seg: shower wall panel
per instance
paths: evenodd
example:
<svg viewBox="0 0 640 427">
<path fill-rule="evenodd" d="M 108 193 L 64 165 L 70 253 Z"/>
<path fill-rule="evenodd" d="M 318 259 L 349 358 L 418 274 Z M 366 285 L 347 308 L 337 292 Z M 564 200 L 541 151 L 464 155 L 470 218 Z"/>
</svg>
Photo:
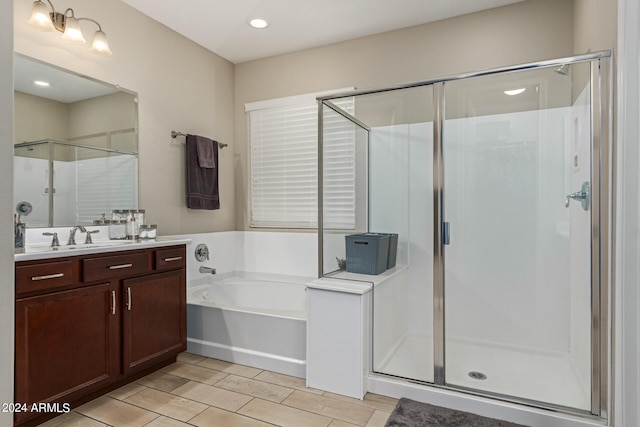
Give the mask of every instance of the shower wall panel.
<svg viewBox="0 0 640 427">
<path fill-rule="evenodd" d="M 127 155 L 103 157 L 74 161 L 53 161 L 54 183 L 53 188 L 49 188 L 49 160 L 18 156 L 14 156 L 14 168 L 22 178 L 15 182 L 14 205 L 23 200 L 31 203 L 34 209 L 24 220 L 31 227 L 47 227 L 49 223 L 49 192 L 53 191 L 55 223 L 69 225 L 91 223 L 93 219 L 99 219 L 102 213 L 109 215 L 112 209 L 129 208 L 134 205 L 137 197 L 137 188 L 127 185 L 122 185 L 123 181 L 134 182 L 137 175 L 137 158 Z"/>
<path fill-rule="evenodd" d="M 35 226 L 44 227 L 48 225 L 49 218 L 48 195 L 45 191 L 49 186 L 49 161 L 45 159 L 18 156 L 14 156 L 14 165 L 15 175 L 23 178 L 14 180 L 14 198 L 13 202 L 14 208 L 20 201 L 25 201 L 31 203 L 33 209 L 27 218 L 23 217 L 21 221 L 25 221 L 31 226 Z"/>
<path fill-rule="evenodd" d="M 565 267 L 569 264 L 568 211 L 564 206 L 564 189 L 556 184 L 565 177 L 565 148 L 568 144 L 566 126 L 570 107 L 447 120 L 445 124 L 445 220 L 451 224 L 451 244 L 446 247 L 447 311 L 466 314 L 447 318 L 448 339 L 474 341 L 540 350 L 568 352 L 570 340 L 570 278 Z"/>
</svg>

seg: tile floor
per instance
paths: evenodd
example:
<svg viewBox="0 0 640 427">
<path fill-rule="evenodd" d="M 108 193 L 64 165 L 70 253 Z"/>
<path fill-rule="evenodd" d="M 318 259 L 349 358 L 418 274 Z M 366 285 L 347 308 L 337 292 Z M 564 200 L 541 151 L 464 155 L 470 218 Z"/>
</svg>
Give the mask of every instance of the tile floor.
<svg viewBox="0 0 640 427">
<path fill-rule="evenodd" d="M 355 399 L 305 387 L 305 380 L 272 372 L 186 353 L 181 353 L 177 362 L 83 405 L 42 425 L 48 427 L 136 427 L 140 426 L 155 427 L 250 427 L 271 426 L 314 427 L 383 426 L 398 400 L 368 393 L 363 400 Z"/>
</svg>

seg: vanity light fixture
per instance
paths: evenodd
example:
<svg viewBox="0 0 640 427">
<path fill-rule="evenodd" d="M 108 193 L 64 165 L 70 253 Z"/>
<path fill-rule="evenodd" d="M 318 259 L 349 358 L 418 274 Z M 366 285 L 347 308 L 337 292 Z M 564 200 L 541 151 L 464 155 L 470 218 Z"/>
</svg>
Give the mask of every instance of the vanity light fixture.
<svg viewBox="0 0 640 427">
<path fill-rule="evenodd" d="M 248 22 L 251 27 L 257 29 L 263 29 L 269 26 L 269 22 L 265 19 L 260 17 L 253 17 L 255 18 L 251 18 Z"/>
<path fill-rule="evenodd" d="M 51 10 L 47 6 L 42 0 L 36 0 L 33 4 L 31 17 L 28 22 L 29 25 L 41 31 L 51 31 L 56 30 L 63 33 L 62 39 L 73 44 L 84 44 L 86 43 L 80 27 L 80 20 L 90 21 L 97 25 L 98 29 L 94 35 L 92 45 L 90 49 L 93 53 L 104 56 L 108 56 L 112 55 L 106 36 L 98 22 L 93 19 L 85 17 L 80 17 L 76 18 L 73 9 L 67 8 L 64 13 L 57 12 L 50 0 L 46 0 L 49 5 Z"/>
</svg>

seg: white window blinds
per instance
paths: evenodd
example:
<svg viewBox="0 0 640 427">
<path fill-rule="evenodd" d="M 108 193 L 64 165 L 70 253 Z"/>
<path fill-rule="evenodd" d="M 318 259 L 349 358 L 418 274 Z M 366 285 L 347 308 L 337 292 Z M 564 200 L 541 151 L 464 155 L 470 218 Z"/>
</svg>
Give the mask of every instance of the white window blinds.
<svg viewBox="0 0 640 427">
<path fill-rule="evenodd" d="M 307 95 L 249 104 L 245 108 L 249 115 L 250 147 L 250 225 L 254 227 L 297 228 L 317 228 L 318 207 L 317 200 L 317 161 L 318 149 L 317 106 L 315 99 L 318 94 Z M 341 107 L 353 112 L 353 99 L 341 100 Z"/>
<path fill-rule="evenodd" d="M 356 152 L 356 126 L 338 113 L 331 111 L 326 106 L 323 119 L 323 227 L 327 230 L 354 230 L 356 226 L 356 164 L 355 160 Z M 332 101 L 334 104 L 352 115 L 354 107 L 352 98 Z"/>
</svg>

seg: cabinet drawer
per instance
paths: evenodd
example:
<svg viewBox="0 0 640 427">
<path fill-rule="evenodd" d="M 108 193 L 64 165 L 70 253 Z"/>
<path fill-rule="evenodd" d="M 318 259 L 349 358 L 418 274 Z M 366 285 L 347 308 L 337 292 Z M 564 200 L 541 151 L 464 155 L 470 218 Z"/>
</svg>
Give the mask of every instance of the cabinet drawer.
<svg viewBox="0 0 640 427">
<path fill-rule="evenodd" d="M 176 247 L 157 249 L 155 252 L 155 270 L 161 271 L 173 269 L 184 268 L 186 264 L 186 255 L 185 246 Z"/>
<path fill-rule="evenodd" d="M 88 258 L 83 260 L 83 281 L 88 282 L 123 277 L 127 277 L 148 272 L 150 271 L 150 259 L 148 254 L 144 252 L 138 252 L 112 256 L 104 256 L 93 258 Z"/>
<path fill-rule="evenodd" d="M 70 285 L 74 282 L 73 277 L 73 261 L 58 261 L 54 262 L 24 266 L 16 266 L 16 292 L 17 294 L 61 287 Z"/>
</svg>

